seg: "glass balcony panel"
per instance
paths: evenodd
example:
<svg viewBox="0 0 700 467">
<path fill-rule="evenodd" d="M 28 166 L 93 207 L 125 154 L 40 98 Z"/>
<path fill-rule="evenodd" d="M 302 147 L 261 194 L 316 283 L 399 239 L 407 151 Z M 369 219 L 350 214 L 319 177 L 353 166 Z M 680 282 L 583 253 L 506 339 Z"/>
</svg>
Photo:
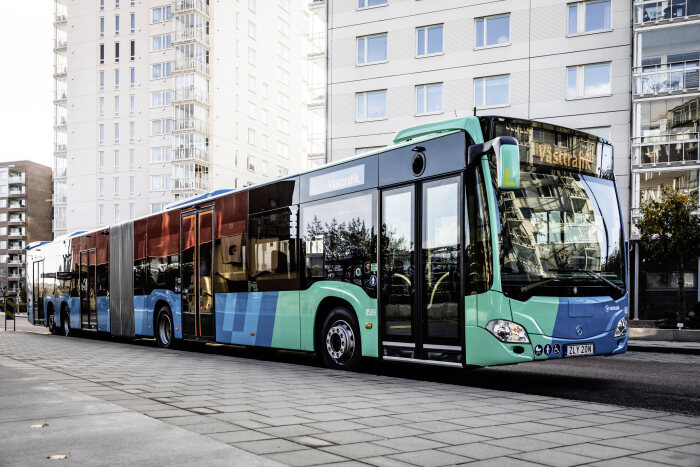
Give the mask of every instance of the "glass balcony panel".
<svg viewBox="0 0 700 467">
<path fill-rule="evenodd" d="M 688 162 L 696 162 L 700 159 L 698 151 L 698 141 L 693 141 L 695 142 L 690 142 L 684 143 L 684 160 Z"/>
<path fill-rule="evenodd" d="M 683 162 L 683 143 L 672 143 L 668 145 L 668 152 L 669 162 Z"/>
</svg>

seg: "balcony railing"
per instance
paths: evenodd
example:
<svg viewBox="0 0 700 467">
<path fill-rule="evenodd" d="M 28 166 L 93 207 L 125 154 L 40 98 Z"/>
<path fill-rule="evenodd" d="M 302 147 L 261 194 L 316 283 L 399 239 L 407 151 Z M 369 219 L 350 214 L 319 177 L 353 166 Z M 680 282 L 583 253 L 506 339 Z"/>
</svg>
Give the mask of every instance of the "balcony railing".
<svg viewBox="0 0 700 467">
<path fill-rule="evenodd" d="M 190 147 L 191 148 L 178 148 L 173 151 L 173 161 L 194 161 L 209 162 L 209 156 L 208 151 L 203 149 Z"/>
<path fill-rule="evenodd" d="M 64 13 L 57 13 L 55 16 L 55 23 L 62 23 L 67 21 L 67 15 Z"/>
<path fill-rule="evenodd" d="M 25 182 L 25 176 L 23 175 L 19 176 L 10 176 L 8 179 L 8 183 L 11 184 L 24 184 Z"/>
<path fill-rule="evenodd" d="M 667 20 L 672 20 L 676 18 L 683 18 L 694 15 L 700 15 L 700 0 L 664 0 L 662 1 L 654 0 L 648 1 L 639 1 L 634 4 L 634 23 L 637 25 L 642 25 L 646 23 Z"/>
<path fill-rule="evenodd" d="M 65 230 L 66 228 L 66 219 L 54 219 L 53 222 L 53 229 L 54 231 L 61 230 Z"/>
<path fill-rule="evenodd" d="M 63 126 L 67 125 L 67 117 L 65 116 L 55 116 L 54 119 L 54 126 Z"/>
<path fill-rule="evenodd" d="M 8 249 L 9 251 L 18 250 L 24 250 L 25 248 L 24 244 L 20 243 L 10 242 L 8 245 Z"/>
<path fill-rule="evenodd" d="M 8 233 L 8 236 L 11 237 L 19 237 L 26 236 L 26 232 L 21 230 L 16 230 L 10 229 Z"/>
<path fill-rule="evenodd" d="M 177 59 L 175 65 L 174 72 L 197 71 L 208 76 L 209 72 L 209 64 L 205 63 L 205 62 L 198 58 L 190 58 L 188 59 Z"/>
<path fill-rule="evenodd" d="M 309 8 L 313 9 L 314 8 L 319 8 L 325 6 L 326 2 L 325 0 L 311 0 L 309 3 Z"/>
<path fill-rule="evenodd" d="M 174 43 L 189 41 L 197 41 L 205 45 L 209 46 L 209 35 L 201 28 L 196 28 L 192 27 L 190 28 L 180 29 L 175 31 Z"/>
<path fill-rule="evenodd" d="M 196 88 L 186 88 L 184 89 L 177 89 L 174 91 L 173 102 L 189 101 L 191 100 L 208 106 L 209 102 L 208 93 L 200 89 Z"/>
<path fill-rule="evenodd" d="M 67 94 L 66 90 L 55 90 L 54 93 L 54 100 L 57 101 L 63 100 L 67 99 Z"/>
<path fill-rule="evenodd" d="M 62 167 L 60 168 L 55 168 L 53 173 L 53 177 L 56 178 L 63 178 L 67 176 L 67 169 L 66 167 Z"/>
<path fill-rule="evenodd" d="M 63 204 L 67 202 L 67 195 L 65 194 L 58 194 L 54 193 L 53 198 L 53 203 L 56 204 Z"/>
<path fill-rule="evenodd" d="M 181 179 L 173 179 L 173 190 L 196 190 L 209 191 L 209 181 L 199 178 L 183 178 Z"/>
<path fill-rule="evenodd" d="M 67 150 L 67 144 L 63 143 L 59 143 L 55 144 L 55 152 L 58 153 L 65 153 Z"/>
<path fill-rule="evenodd" d="M 25 207 L 25 206 L 19 203 L 10 203 L 8 207 L 9 210 L 22 209 L 26 208 Z"/>
<path fill-rule="evenodd" d="M 55 65 L 54 66 L 54 76 L 59 76 L 67 74 L 67 65 L 65 64 L 57 64 Z"/>
<path fill-rule="evenodd" d="M 11 216 L 7 220 L 11 223 L 24 223 L 25 221 L 25 217 Z"/>
<path fill-rule="evenodd" d="M 326 47 L 326 38 L 325 33 L 316 33 L 307 35 L 308 43 L 307 57 L 320 57 L 325 55 Z"/>
<path fill-rule="evenodd" d="M 173 13 L 181 13 L 188 12 L 191 10 L 198 12 L 206 16 L 209 16 L 209 6 L 207 2 L 203 0 L 176 0 L 174 4 Z"/>
<path fill-rule="evenodd" d="M 680 134 L 669 134 L 638 137 L 632 138 L 634 163 L 639 164 L 665 164 L 669 165 L 674 164 L 682 165 L 688 163 L 698 163 L 700 159 L 699 147 L 700 143 L 697 132 L 691 132 Z"/>
<path fill-rule="evenodd" d="M 67 40 L 56 40 L 54 49 L 57 50 L 59 50 L 67 48 Z"/>
<path fill-rule="evenodd" d="M 700 70 L 700 62 L 696 61 L 681 62 L 664 65 L 654 69 L 651 67 L 639 67 L 635 69 L 633 91 L 635 95 L 652 95 L 662 93 L 666 93 L 679 92 L 693 90 L 698 90 L 699 86 Z"/>
<path fill-rule="evenodd" d="M 9 191 L 9 195 L 23 195 L 26 193 L 24 185 L 20 187 L 10 187 Z"/>
<path fill-rule="evenodd" d="M 174 131 L 198 131 L 204 133 L 208 133 L 208 121 L 192 117 L 190 118 L 185 118 L 175 119 L 174 124 Z"/>
<path fill-rule="evenodd" d="M 310 99 L 307 104 L 310 107 L 316 107 L 325 105 L 326 97 L 325 92 L 325 88 L 316 90 L 312 90 L 311 94 Z"/>
</svg>

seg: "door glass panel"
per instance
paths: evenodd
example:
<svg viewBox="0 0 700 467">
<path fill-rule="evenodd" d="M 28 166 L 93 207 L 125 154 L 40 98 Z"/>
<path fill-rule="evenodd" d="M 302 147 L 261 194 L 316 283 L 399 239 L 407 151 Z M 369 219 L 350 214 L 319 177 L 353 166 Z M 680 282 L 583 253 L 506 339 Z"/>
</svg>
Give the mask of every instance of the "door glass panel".
<svg viewBox="0 0 700 467">
<path fill-rule="evenodd" d="M 213 211 L 207 211 L 198 215 L 199 219 L 199 251 L 198 255 L 199 261 L 199 336 L 214 336 L 213 321 L 214 300 L 213 289 L 212 274 L 213 254 L 212 253 Z"/>
<path fill-rule="evenodd" d="M 88 309 L 89 311 L 88 290 L 88 252 L 83 250 L 80 254 L 80 282 L 79 286 L 80 298 L 81 327 L 86 328 L 88 325 L 89 316 Z"/>
<path fill-rule="evenodd" d="M 384 332 L 387 337 L 409 338 L 413 336 L 413 314 L 415 257 L 414 252 L 414 186 L 410 186 L 383 192 L 382 197 L 382 225 L 381 236 L 383 273 L 382 278 L 382 298 L 385 320 L 385 327 Z"/>
<path fill-rule="evenodd" d="M 88 294 L 87 298 L 88 302 L 88 324 L 89 328 L 96 328 L 97 319 L 96 288 L 96 250 L 90 250 L 88 253 Z"/>
<path fill-rule="evenodd" d="M 460 286 L 459 267 L 459 180 L 455 178 L 440 180 L 424 184 L 422 198 L 423 212 L 421 257 L 423 290 L 422 307 L 426 333 L 425 340 L 441 341 L 459 338 L 458 314 Z"/>
<path fill-rule="evenodd" d="M 183 335 L 195 336 L 195 314 L 196 310 L 195 301 L 195 278 L 194 274 L 195 254 L 195 215 L 190 215 L 182 218 L 182 238 L 181 272 L 182 318 Z"/>
</svg>

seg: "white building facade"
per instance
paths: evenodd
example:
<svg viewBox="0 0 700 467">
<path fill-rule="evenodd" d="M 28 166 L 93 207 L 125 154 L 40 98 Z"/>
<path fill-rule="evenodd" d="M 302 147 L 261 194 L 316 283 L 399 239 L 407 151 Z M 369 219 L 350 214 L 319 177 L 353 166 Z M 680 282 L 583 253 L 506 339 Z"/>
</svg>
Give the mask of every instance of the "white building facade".
<svg viewBox="0 0 700 467">
<path fill-rule="evenodd" d="M 615 150 L 615 169 L 625 222 L 629 228 L 630 199 L 629 153 L 630 129 L 631 18 L 630 1 L 604 0 L 569 2 L 558 0 L 506 1 L 442 0 L 338 0 L 328 4 L 329 63 L 328 70 L 328 161 L 335 161 L 389 144 L 398 129 L 433 121 L 468 115 L 498 115 L 533 119 L 586 130 L 612 140 Z"/>
<path fill-rule="evenodd" d="M 306 167 L 312 134 L 326 129 L 310 128 L 312 92 L 309 70 L 310 4 L 291 0 L 55 0 L 55 103 L 54 231 L 55 235 L 105 225 L 159 211 L 172 201 L 222 188 L 234 188 L 270 180 Z"/>
</svg>

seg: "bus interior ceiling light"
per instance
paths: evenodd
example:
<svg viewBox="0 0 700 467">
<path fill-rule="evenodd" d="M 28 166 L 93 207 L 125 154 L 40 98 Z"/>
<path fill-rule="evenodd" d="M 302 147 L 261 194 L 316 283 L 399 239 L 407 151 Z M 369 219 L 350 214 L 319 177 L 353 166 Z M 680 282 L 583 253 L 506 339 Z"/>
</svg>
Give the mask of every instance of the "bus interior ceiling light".
<svg viewBox="0 0 700 467">
<path fill-rule="evenodd" d="M 509 321 L 500 319 L 490 320 L 486 327 L 486 329 L 503 342 L 512 343 L 529 343 L 530 341 L 526 331 L 524 327 L 516 323 Z"/>
</svg>

